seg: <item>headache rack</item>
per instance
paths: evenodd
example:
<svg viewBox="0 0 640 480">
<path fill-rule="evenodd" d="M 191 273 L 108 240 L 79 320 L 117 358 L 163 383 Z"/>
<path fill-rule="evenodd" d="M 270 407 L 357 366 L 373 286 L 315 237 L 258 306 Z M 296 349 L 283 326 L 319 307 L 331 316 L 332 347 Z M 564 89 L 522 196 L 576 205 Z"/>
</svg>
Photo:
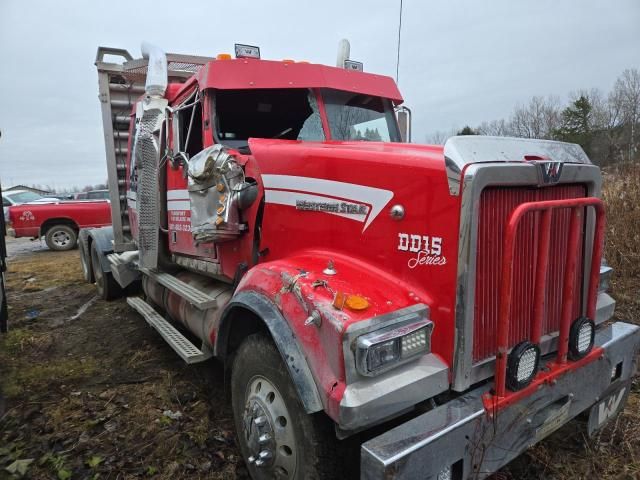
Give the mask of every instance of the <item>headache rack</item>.
<svg viewBox="0 0 640 480">
<path fill-rule="evenodd" d="M 95 64 L 98 70 L 99 84 L 99 98 L 101 103 L 108 178 L 111 203 L 114 238 L 114 251 L 119 252 L 137 249 L 133 242 L 128 215 L 126 188 L 126 162 L 130 141 L 130 117 L 133 106 L 139 97 L 143 95 L 147 71 L 148 60 L 144 58 L 134 59 L 126 49 L 99 47 L 96 56 Z M 169 83 L 183 83 L 192 76 L 212 58 L 168 53 L 167 57 L 168 71 Z M 122 63 L 107 62 L 105 56 L 117 57 Z"/>
</svg>

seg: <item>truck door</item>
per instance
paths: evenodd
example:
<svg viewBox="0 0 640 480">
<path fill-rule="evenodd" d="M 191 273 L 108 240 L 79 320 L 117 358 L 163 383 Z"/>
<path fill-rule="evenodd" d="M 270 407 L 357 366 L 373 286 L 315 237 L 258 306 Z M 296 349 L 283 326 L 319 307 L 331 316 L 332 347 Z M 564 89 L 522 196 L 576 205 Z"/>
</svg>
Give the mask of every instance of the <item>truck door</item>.
<svg viewBox="0 0 640 480">
<path fill-rule="evenodd" d="M 208 110 L 203 93 L 195 89 L 185 95 L 183 99 L 176 106 L 170 120 L 171 124 L 173 161 L 167 161 L 166 169 L 167 187 L 166 205 L 167 211 L 167 227 L 169 238 L 169 250 L 173 253 L 200 256 L 214 259 L 216 255 L 214 247 L 210 244 L 196 245 L 191 234 L 191 217 L 187 178 L 188 160 L 198 153 L 206 146 L 212 143 L 210 132 L 208 128 L 208 122 L 203 122 L 203 117 Z"/>
</svg>

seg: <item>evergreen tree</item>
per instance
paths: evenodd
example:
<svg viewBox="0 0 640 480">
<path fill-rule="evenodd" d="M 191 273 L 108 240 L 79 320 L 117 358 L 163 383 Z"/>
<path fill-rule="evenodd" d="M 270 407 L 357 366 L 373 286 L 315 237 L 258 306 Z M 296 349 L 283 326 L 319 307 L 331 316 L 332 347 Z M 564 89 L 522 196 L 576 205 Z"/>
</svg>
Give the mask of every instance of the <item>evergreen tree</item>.
<svg viewBox="0 0 640 480">
<path fill-rule="evenodd" d="M 368 127 L 365 131 L 365 139 L 371 141 L 382 141 L 382 138 L 377 128 L 373 129 L 368 129 Z"/>
<path fill-rule="evenodd" d="M 457 132 L 457 135 L 477 135 L 477 132 L 467 125 L 461 130 Z"/>
<path fill-rule="evenodd" d="M 593 123 L 592 119 L 593 115 L 593 108 L 589 100 L 586 96 L 582 95 L 562 111 L 561 116 L 562 119 L 560 127 L 554 130 L 554 139 L 581 145 L 585 151 L 589 156 L 591 144 L 594 134 Z"/>
</svg>

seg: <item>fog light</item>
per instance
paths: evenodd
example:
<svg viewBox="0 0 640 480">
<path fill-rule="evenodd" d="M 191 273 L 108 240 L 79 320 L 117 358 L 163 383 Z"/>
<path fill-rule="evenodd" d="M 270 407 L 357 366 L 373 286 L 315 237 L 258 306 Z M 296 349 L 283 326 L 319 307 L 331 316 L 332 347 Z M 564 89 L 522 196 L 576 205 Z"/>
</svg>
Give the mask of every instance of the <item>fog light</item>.
<svg viewBox="0 0 640 480">
<path fill-rule="evenodd" d="M 506 383 L 508 388 L 513 391 L 519 390 L 529 385 L 538 371 L 540 355 L 540 351 L 538 346 L 528 341 L 524 341 L 515 346 L 510 353 L 508 357 Z"/>
<path fill-rule="evenodd" d="M 569 350 L 568 355 L 571 360 L 577 360 L 582 358 L 588 354 L 592 349 L 594 343 L 595 331 L 595 327 L 594 323 L 590 318 L 582 317 L 573 322 L 570 329 L 569 336 Z"/>
</svg>

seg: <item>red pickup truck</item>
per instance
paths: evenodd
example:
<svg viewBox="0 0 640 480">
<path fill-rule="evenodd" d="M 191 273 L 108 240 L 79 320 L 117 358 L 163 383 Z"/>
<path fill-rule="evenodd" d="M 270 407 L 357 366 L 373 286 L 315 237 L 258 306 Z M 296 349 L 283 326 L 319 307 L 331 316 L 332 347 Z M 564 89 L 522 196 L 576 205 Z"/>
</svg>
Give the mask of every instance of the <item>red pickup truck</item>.
<svg viewBox="0 0 640 480">
<path fill-rule="evenodd" d="M 81 228 L 111 226 L 111 209 L 110 202 L 106 200 L 97 201 L 66 201 L 38 204 L 25 204 L 9 207 L 7 232 L 9 236 L 40 238 L 44 235 L 47 246 L 51 249 L 59 251 L 73 249 L 77 244 L 78 233 Z"/>
</svg>

